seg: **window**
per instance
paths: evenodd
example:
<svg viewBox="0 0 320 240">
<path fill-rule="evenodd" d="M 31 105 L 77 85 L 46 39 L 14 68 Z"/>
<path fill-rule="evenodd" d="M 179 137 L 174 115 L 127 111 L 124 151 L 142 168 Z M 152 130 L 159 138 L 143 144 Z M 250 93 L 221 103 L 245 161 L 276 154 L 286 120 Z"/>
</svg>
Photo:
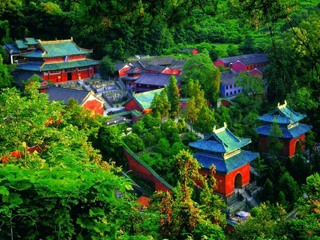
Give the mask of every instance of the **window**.
<svg viewBox="0 0 320 240">
<path fill-rule="evenodd" d="M 228 89 L 228 85 L 227 84 L 226 89 Z"/>
</svg>

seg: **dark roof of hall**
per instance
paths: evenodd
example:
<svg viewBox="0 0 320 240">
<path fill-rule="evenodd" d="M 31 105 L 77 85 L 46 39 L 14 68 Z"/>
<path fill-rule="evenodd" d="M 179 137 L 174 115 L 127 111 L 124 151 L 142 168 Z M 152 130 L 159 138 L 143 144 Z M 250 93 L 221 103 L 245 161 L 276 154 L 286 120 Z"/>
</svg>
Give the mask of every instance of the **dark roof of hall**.
<svg viewBox="0 0 320 240">
<path fill-rule="evenodd" d="M 247 55 L 242 55 L 229 57 L 217 59 L 227 64 L 228 64 L 236 62 L 238 60 L 247 65 L 253 64 L 256 63 L 261 63 L 268 62 L 268 58 L 266 54 L 245 54 Z"/>
<path fill-rule="evenodd" d="M 64 104 L 68 104 L 71 98 L 75 99 L 78 103 L 79 104 L 81 105 L 89 93 L 87 90 L 78 90 L 74 89 L 57 87 L 52 86 L 50 87 L 49 87 L 46 93 L 47 95 L 48 93 L 49 100 L 54 101 L 63 101 Z"/>
<path fill-rule="evenodd" d="M 235 83 L 235 77 L 238 75 L 232 72 L 233 71 L 229 71 L 227 72 L 222 72 L 221 75 L 221 84 L 224 85 L 231 85 Z"/>
<path fill-rule="evenodd" d="M 153 73 L 142 73 L 138 80 L 134 83 L 139 84 L 141 84 L 159 86 L 164 86 L 168 85 L 170 77 L 173 75 L 169 74 Z M 176 75 L 174 75 L 176 77 L 178 84 L 180 81 L 180 77 Z"/>
</svg>

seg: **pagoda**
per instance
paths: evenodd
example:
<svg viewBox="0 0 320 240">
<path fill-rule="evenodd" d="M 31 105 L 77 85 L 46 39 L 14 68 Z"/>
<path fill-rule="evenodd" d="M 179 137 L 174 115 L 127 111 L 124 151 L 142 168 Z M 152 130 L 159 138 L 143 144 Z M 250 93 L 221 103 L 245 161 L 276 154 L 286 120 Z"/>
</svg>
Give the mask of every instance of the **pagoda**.
<svg viewBox="0 0 320 240">
<path fill-rule="evenodd" d="M 250 181 L 250 162 L 258 158 L 259 154 L 255 152 L 246 151 L 241 149 L 243 147 L 251 143 L 251 139 L 236 137 L 227 127 L 225 122 L 223 127 L 218 129 L 214 127 L 213 131 L 210 135 L 203 139 L 195 142 L 189 143 L 189 146 L 197 150 L 194 156 L 202 166 L 201 174 L 206 175 L 210 173 L 210 167 L 214 164 L 216 172 L 214 176 L 217 181 L 217 187 L 216 191 L 225 197 L 229 197 L 235 193 L 235 189 L 241 189 L 248 185 Z"/>
<path fill-rule="evenodd" d="M 305 135 L 312 127 L 312 126 L 300 123 L 298 122 L 304 119 L 306 115 L 294 111 L 288 106 L 286 101 L 282 104 L 278 103 L 277 107 L 272 111 L 257 118 L 265 124 L 257 128 L 257 131 L 259 135 L 259 149 L 261 152 L 268 153 L 269 148 L 268 139 L 273 136 L 271 130 L 274 123 L 278 124 L 281 130 L 282 134 L 276 137 L 281 141 L 283 146 L 279 153 L 283 157 L 293 157 L 299 144 L 303 148 L 304 147 Z"/>
<path fill-rule="evenodd" d="M 95 69 L 100 62 L 88 58 L 88 55 L 92 53 L 92 50 L 80 48 L 72 39 L 47 41 L 36 40 L 32 41 L 34 49 L 32 51 L 20 52 L 20 57 L 25 58 L 25 63 L 18 64 L 14 73 L 15 79 L 24 78 L 25 80 L 35 74 L 39 75 L 43 79 L 54 83 L 58 83 L 73 80 L 77 80 L 86 79 L 94 76 Z M 12 47 L 14 45 L 7 45 Z"/>
</svg>

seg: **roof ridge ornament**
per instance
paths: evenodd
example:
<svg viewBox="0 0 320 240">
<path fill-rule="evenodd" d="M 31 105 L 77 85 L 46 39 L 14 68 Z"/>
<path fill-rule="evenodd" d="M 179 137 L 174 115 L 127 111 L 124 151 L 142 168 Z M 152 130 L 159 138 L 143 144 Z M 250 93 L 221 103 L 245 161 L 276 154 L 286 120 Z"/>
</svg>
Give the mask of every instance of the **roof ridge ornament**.
<svg viewBox="0 0 320 240">
<path fill-rule="evenodd" d="M 279 101 L 277 107 L 279 108 L 283 108 L 287 106 L 287 102 L 285 99 L 284 101 L 285 102 L 281 105 Z"/>
<path fill-rule="evenodd" d="M 213 130 L 214 133 L 218 133 L 223 131 L 227 129 L 227 124 L 228 123 L 224 122 L 224 126 L 222 127 L 217 129 L 216 126 L 217 125 L 214 125 Z"/>
</svg>

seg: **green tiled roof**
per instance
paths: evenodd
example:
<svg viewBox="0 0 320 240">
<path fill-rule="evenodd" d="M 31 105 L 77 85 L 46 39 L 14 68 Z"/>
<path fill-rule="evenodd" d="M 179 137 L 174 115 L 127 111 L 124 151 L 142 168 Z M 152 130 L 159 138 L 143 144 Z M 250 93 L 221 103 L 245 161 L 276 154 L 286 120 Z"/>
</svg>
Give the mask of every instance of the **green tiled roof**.
<svg viewBox="0 0 320 240">
<path fill-rule="evenodd" d="M 272 111 L 257 118 L 260 120 L 266 122 L 273 123 L 274 121 L 279 124 L 290 124 L 298 122 L 303 119 L 304 119 L 306 115 L 294 111 L 288 106 L 287 105 L 286 100 L 285 103 L 282 105 L 278 104 L 277 108 L 276 108 Z"/>
<path fill-rule="evenodd" d="M 227 127 L 225 123 L 225 126 L 219 129 L 214 129 L 212 134 L 201 140 L 195 142 L 189 143 L 189 147 L 190 146 L 199 150 L 216 153 L 227 153 L 245 146 L 249 144 L 251 140 L 246 138 L 242 138 L 236 137 Z"/>
<path fill-rule="evenodd" d="M 23 40 L 16 40 L 15 42 L 18 48 L 21 49 L 26 49 L 27 47 L 27 46 Z"/>
<path fill-rule="evenodd" d="M 49 57 L 69 56 L 75 55 L 88 54 L 92 52 L 92 51 L 80 48 L 71 40 L 58 40 L 56 41 L 40 41 L 41 47 L 45 50 L 45 54 L 43 56 L 44 58 Z"/>
<path fill-rule="evenodd" d="M 38 44 L 38 41 L 36 39 L 32 38 L 25 38 L 25 41 L 27 45 L 34 45 Z"/>
<path fill-rule="evenodd" d="M 150 108 L 151 104 L 155 94 L 156 93 L 160 94 L 160 92 L 164 89 L 157 89 L 155 90 L 149 91 L 141 93 L 133 94 L 133 97 L 137 102 L 143 109 L 147 109 Z"/>
<path fill-rule="evenodd" d="M 41 71 L 48 71 L 64 69 L 74 68 L 79 67 L 83 67 L 97 65 L 99 64 L 99 61 L 92 60 L 88 59 L 84 60 L 74 61 L 65 62 L 62 62 L 49 64 L 45 64 L 41 67 Z"/>
</svg>

